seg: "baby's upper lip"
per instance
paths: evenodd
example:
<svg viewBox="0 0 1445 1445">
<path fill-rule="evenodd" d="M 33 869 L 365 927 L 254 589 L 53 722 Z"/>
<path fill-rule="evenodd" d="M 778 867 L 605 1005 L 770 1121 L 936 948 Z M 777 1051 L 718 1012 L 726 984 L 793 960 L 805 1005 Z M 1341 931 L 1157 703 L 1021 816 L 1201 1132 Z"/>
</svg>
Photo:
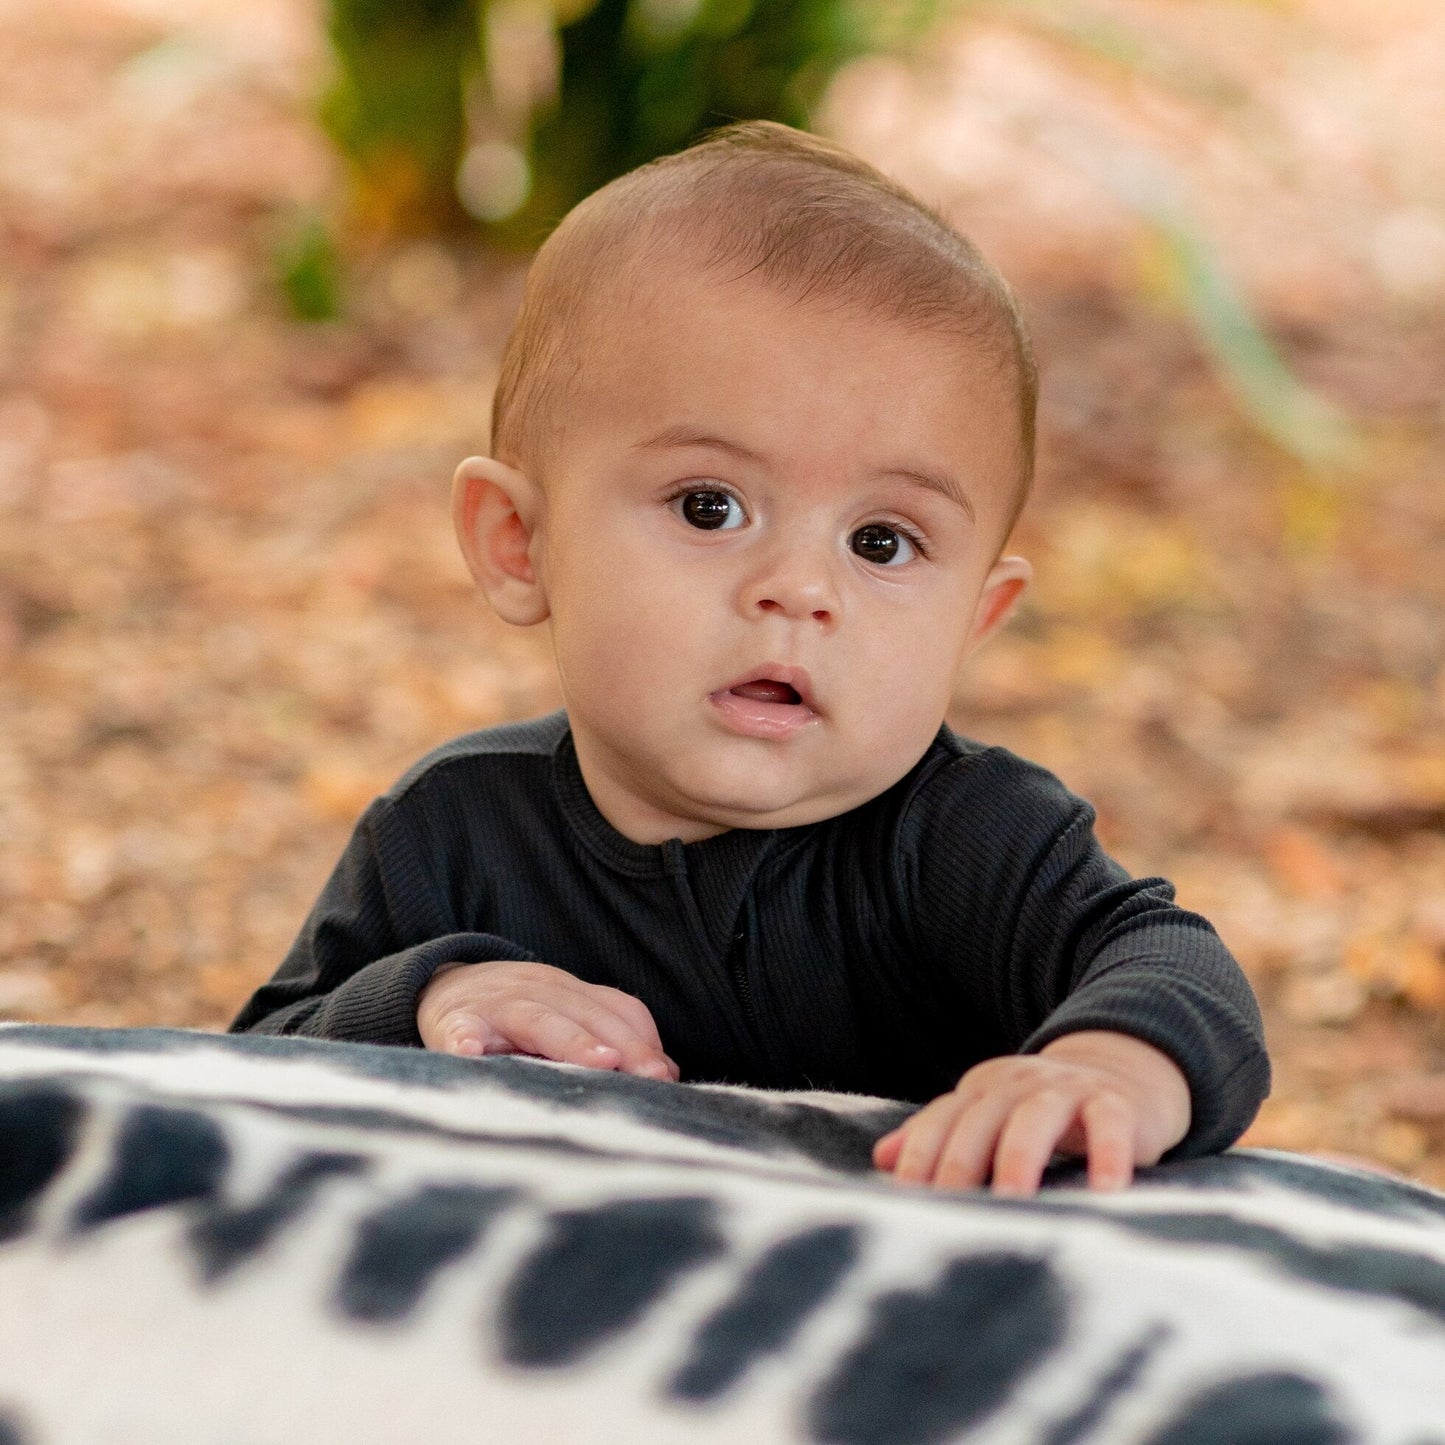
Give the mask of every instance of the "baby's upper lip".
<svg viewBox="0 0 1445 1445">
<path fill-rule="evenodd" d="M 817 709 L 808 672 L 804 668 L 768 662 L 748 671 L 722 686 L 717 691 L 726 692 L 747 684 L 764 681 L 778 682 L 792 688 L 799 696 L 801 703 L 813 711 Z"/>
</svg>

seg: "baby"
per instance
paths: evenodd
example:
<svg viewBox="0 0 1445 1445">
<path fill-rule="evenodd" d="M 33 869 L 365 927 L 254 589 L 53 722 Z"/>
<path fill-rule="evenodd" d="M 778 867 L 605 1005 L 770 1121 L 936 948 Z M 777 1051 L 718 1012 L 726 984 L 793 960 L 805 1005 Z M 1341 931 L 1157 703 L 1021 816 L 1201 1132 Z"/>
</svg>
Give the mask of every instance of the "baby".
<svg viewBox="0 0 1445 1445">
<path fill-rule="evenodd" d="M 616 180 L 571 211 L 535 259 L 494 402 L 492 457 L 463 461 L 455 480 L 455 523 L 471 575 L 497 614 L 519 627 L 549 622 L 566 712 L 458 738 L 421 762 L 367 811 L 290 953 L 232 1027 L 474 1053 L 518 1052 L 650 1077 L 867 1092 L 926 1104 L 875 1148 L 875 1163 L 902 1181 L 1030 1194 L 1055 1152 L 1085 1157 L 1093 1187 L 1123 1187 L 1137 1165 L 1227 1148 L 1250 1122 L 1269 1084 L 1259 1013 L 1243 975 L 1204 919 L 1175 907 L 1165 881 L 1131 879 L 1096 844 L 1089 807 L 1038 766 L 955 735 L 942 722 L 962 663 L 1007 617 L 1031 576 L 1027 561 L 1002 552 L 1031 481 L 1036 380 L 1026 335 L 1008 288 L 964 238 L 902 189 L 838 147 L 777 125 L 739 125 Z"/>
</svg>

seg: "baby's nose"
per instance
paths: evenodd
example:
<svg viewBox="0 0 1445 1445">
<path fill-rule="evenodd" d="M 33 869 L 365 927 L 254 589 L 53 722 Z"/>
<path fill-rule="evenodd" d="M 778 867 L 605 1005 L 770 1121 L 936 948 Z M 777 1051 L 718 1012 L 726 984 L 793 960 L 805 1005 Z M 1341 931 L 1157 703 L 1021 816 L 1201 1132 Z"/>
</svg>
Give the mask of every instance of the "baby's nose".
<svg viewBox="0 0 1445 1445">
<path fill-rule="evenodd" d="M 753 614 L 772 614 L 798 621 L 809 621 L 823 625 L 835 624 L 839 620 L 842 598 L 830 558 L 816 549 L 794 546 L 778 549 L 762 559 L 747 581 L 742 599 L 745 610 Z"/>
<path fill-rule="evenodd" d="M 760 597 L 756 605 L 760 611 L 775 611 L 790 615 L 796 614 L 800 616 L 807 612 L 815 622 L 829 622 L 832 617 L 832 610 L 826 607 L 814 607 L 810 609 L 805 606 L 791 607 L 785 602 L 772 597 Z"/>
</svg>

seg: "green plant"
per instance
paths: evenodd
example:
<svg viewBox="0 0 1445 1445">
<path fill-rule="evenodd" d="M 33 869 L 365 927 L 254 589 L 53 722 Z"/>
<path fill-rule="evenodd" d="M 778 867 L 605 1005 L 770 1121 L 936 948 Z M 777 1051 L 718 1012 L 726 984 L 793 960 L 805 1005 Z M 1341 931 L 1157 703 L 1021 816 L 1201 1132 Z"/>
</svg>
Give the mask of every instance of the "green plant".
<svg viewBox="0 0 1445 1445">
<path fill-rule="evenodd" d="M 1181 213 L 1161 211 L 1153 217 L 1170 283 L 1239 407 L 1263 434 L 1307 466 L 1324 469 L 1349 464 L 1359 442 L 1350 418 L 1297 379 L 1198 230 Z"/>
<path fill-rule="evenodd" d="M 334 242 L 325 221 L 319 215 L 308 215 L 295 224 L 274 248 L 273 255 L 278 283 L 292 315 L 302 321 L 325 321 L 335 319 L 340 313 L 340 268 Z"/>
<path fill-rule="evenodd" d="M 705 130 L 735 119 L 772 119 L 806 127 L 811 107 L 839 68 L 857 55 L 922 33 L 935 16 L 940 0 L 573 0 L 330 0 L 330 34 L 337 72 L 323 104 L 322 119 L 350 165 L 354 209 L 363 225 L 390 231 L 446 228 L 472 218 L 500 243 L 534 246 L 573 204 L 608 180 L 658 155 L 680 148 Z"/>
<path fill-rule="evenodd" d="M 362 228 L 385 232 L 430 230 L 464 221 L 454 181 L 465 141 L 463 100 L 466 82 L 478 65 L 478 0 L 330 0 L 327 24 L 336 71 L 321 103 L 321 120 L 348 164 L 353 207 Z"/>
</svg>

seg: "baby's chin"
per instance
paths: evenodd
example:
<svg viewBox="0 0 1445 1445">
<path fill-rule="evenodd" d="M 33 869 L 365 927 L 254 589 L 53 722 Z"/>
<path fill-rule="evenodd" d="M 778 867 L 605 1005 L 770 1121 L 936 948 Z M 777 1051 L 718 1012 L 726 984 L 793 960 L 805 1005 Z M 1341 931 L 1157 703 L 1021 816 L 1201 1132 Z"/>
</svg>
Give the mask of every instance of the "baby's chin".
<svg viewBox="0 0 1445 1445">
<path fill-rule="evenodd" d="M 936 733 L 936 728 L 914 748 L 880 746 L 808 749 L 796 739 L 784 745 L 745 738 L 707 739 L 702 747 L 692 738 L 671 747 L 657 742 L 635 753 L 604 747 L 593 755 L 587 738 L 579 733 L 578 756 L 598 804 L 615 827 L 636 842 L 653 843 L 676 837 L 690 843 L 731 829 L 770 830 L 808 826 L 845 814 L 885 793 L 916 765 Z M 594 755 L 599 763 L 589 776 L 588 759 Z"/>
<path fill-rule="evenodd" d="M 810 825 L 841 815 L 873 799 L 898 780 L 892 777 L 885 779 L 852 779 L 798 792 L 782 788 L 765 788 L 755 784 L 709 788 L 702 796 L 692 795 L 678 810 L 699 825 L 715 831 L 729 829 L 778 829 Z"/>
</svg>

